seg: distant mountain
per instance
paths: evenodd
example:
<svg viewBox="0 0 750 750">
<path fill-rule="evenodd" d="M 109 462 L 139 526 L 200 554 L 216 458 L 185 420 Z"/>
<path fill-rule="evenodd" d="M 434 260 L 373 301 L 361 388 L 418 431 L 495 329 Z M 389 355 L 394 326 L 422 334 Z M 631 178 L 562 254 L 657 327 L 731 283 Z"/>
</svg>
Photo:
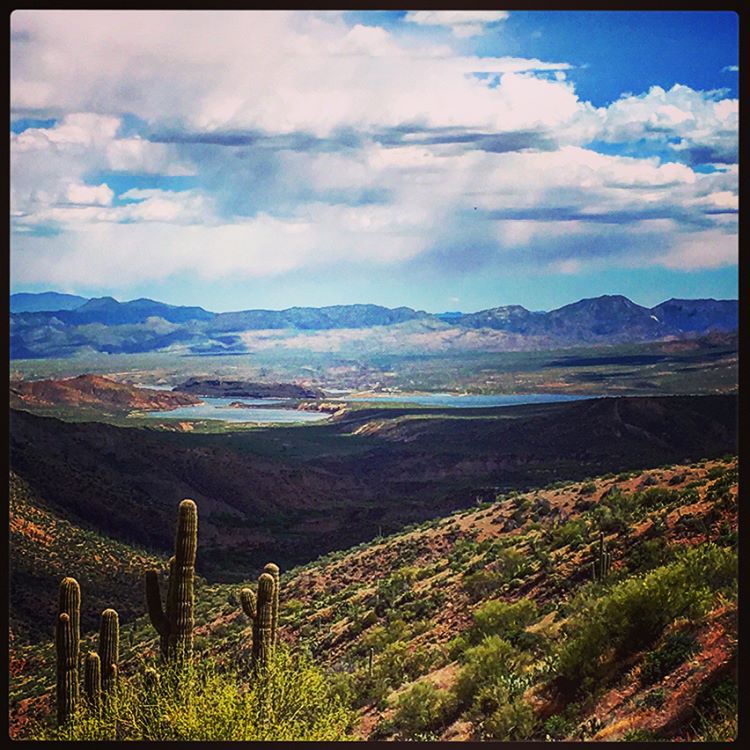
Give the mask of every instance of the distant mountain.
<svg viewBox="0 0 750 750">
<path fill-rule="evenodd" d="M 10 313 L 36 312 L 45 311 L 71 310 L 79 307 L 89 300 L 80 296 L 55 292 L 44 292 L 42 293 L 16 293 L 10 295 Z"/>
<path fill-rule="evenodd" d="M 404 329 L 418 327 L 421 344 L 427 352 L 466 347 L 476 350 L 488 345 L 494 350 L 522 350 L 649 341 L 700 336 L 711 333 L 736 331 L 738 324 L 738 302 L 734 300 L 669 300 L 651 309 L 641 306 L 621 295 L 607 295 L 578 301 L 548 312 L 532 311 L 516 304 L 469 313 L 451 312 L 432 314 L 407 307 L 390 308 L 369 304 L 341 305 L 322 307 L 294 307 L 283 310 L 254 309 L 216 314 L 200 307 L 175 306 L 144 298 L 121 303 L 109 296 L 87 300 L 76 309 L 11 313 L 11 358 L 63 357 L 84 351 L 123 353 L 169 350 L 201 354 L 240 353 L 250 351 L 258 340 L 255 331 L 277 330 L 279 336 L 265 337 L 262 346 L 268 346 L 271 337 L 279 347 L 307 348 L 304 336 L 292 334 L 298 331 L 309 337 L 320 331 L 320 348 L 334 348 L 346 339 L 349 346 L 370 346 L 376 340 L 398 353 L 414 345 Z M 347 333 L 326 339 L 324 332 L 347 329 Z"/>
<path fill-rule="evenodd" d="M 457 325 L 474 328 L 487 328 L 520 334 L 550 338 L 562 344 L 576 344 L 657 340 L 661 338 L 691 334 L 703 335 L 710 332 L 736 330 L 738 325 L 738 302 L 734 300 L 670 300 L 652 308 L 643 307 L 620 295 L 605 295 L 581 300 L 548 312 L 532 312 L 519 305 L 502 307 L 466 314 L 451 321 Z"/>
<path fill-rule="evenodd" d="M 371 304 L 356 304 L 321 307 L 294 307 L 279 311 L 267 310 L 250 310 L 217 314 L 208 329 L 212 332 L 220 332 L 240 330 L 283 329 L 288 328 L 303 330 L 323 330 L 343 328 L 364 328 L 397 324 L 415 319 L 434 317 L 427 313 L 406 307 L 388 308 Z"/>
<path fill-rule="evenodd" d="M 693 300 L 673 298 L 653 308 L 651 312 L 665 325 L 677 331 L 684 332 L 732 331 L 738 329 L 738 301 L 730 300 L 698 299 Z"/>
<path fill-rule="evenodd" d="M 61 315 L 55 316 L 64 322 L 79 325 L 90 323 L 99 323 L 107 325 L 142 323 L 152 317 L 157 317 L 173 323 L 181 323 L 193 320 L 210 320 L 216 315 L 199 307 L 188 307 L 171 305 L 144 298 L 121 303 L 110 297 L 104 297 L 91 299 L 77 309 Z"/>
<path fill-rule="evenodd" d="M 463 315 L 459 318 L 452 321 L 462 326 L 473 328 L 488 328 L 506 331 L 511 333 L 532 334 L 538 335 L 545 332 L 543 323 L 546 313 L 532 312 L 519 305 L 499 307 Z"/>
</svg>

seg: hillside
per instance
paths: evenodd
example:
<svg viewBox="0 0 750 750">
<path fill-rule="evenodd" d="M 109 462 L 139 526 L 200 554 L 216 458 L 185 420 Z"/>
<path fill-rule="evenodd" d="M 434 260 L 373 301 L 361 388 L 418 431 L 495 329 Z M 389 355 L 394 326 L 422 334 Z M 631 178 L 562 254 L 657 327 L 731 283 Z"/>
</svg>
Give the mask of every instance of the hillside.
<svg viewBox="0 0 750 750">
<path fill-rule="evenodd" d="M 601 477 L 498 496 L 478 506 L 318 560 L 282 574 L 281 637 L 288 644 L 310 649 L 339 691 L 359 711 L 354 734 L 367 739 L 654 739 L 731 739 L 736 731 L 737 565 L 737 459 L 729 458 Z M 221 663 L 243 663 L 248 657 L 248 625 L 237 604 L 238 586 L 201 584 L 197 589 L 196 647 Z M 50 645 L 20 647 L 11 643 L 11 728 L 22 737 L 30 718 L 46 714 L 53 679 Z M 155 647 L 154 633 L 143 616 L 123 628 L 124 674 L 133 673 L 144 654 Z M 604 576 L 593 581 L 591 566 L 599 554 L 599 531 L 612 562 Z M 87 583 L 87 575 L 70 559 L 67 572 Z"/>
<path fill-rule="evenodd" d="M 478 495 L 488 496 L 499 490 L 524 489 L 560 480 L 722 455 L 736 446 L 736 396 L 674 397 L 592 399 L 573 402 L 485 409 L 365 408 L 334 417 L 329 424 L 259 429 L 214 434 L 176 433 L 153 428 L 126 428 L 92 422 L 72 423 L 15 410 L 11 412 L 10 457 L 14 471 L 66 518 L 77 519 L 112 537 L 132 540 L 144 546 L 166 550 L 170 546 L 173 507 L 182 497 L 191 497 L 203 507 L 199 571 L 211 580 L 237 580 L 247 568 L 263 563 L 269 545 L 283 567 L 304 563 L 315 556 L 372 538 L 380 528 L 391 530 L 472 504 Z"/>
<path fill-rule="evenodd" d="M 28 484 L 11 471 L 9 485 L 9 515 L 11 559 L 10 572 L 10 626 L 12 637 L 23 642 L 44 640 L 48 637 L 56 609 L 55 598 L 60 579 L 73 567 L 86 582 L 84 593 L 92 607 L 83 613 L 82 628 L 91 629 L 98 625 L 98 613 L 107 606 L 116 590 L 121 621 L 130 622 L 142 609 L 142 577 L 144 570 L 156 563 L 156 558 L 151 554 L 73 523 L 51 509 L 44 500 L 35 495 Z"/>
<path fill-rule="evenodd" d="M 73 378 L 58 380 L 57 379 L 13 382 L 10 388 L 10 405 L 14 408 L 37 408 L 64 406 L 88 409 L 97 408 L 105 411 L 152 410 L 170 410 L 183 406 L 201 403 L 200 399 L 188 393 L 142 388 L 117 382 L 109 378 L 89 374 L 85 374 Z"/>
</svg>

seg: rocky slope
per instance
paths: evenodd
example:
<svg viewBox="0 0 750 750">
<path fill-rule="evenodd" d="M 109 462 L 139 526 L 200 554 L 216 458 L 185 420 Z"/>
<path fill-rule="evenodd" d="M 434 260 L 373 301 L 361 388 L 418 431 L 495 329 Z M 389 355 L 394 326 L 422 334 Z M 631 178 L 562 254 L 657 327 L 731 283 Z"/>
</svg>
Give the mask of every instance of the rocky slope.
<svg viewBox="0 0 750 750">
<path fill-rule="evenodd" d="M 78 519 L 111 536 L 129 539 L 159 549 L 169 549 L 174 504 L 184 497 L 194 498 L 205 510 L 200 539 L 202 574 L 231 581 L 246 567 L 260 562 L 270 544 L 284 567 L 304 562 L 313 556 L 369 539 L 382 527 L 390 530 L 463 507 L 500 489 L 522 489 L 558 480 L 717 455 L 733 450 L 736 443 L 736 396 L 679 397 L 614 398 L 492 409 L 364 409 L 333 417 L 331 424 L 272 428 L 225 434 L 167 433 L 155 428 L 124 428 L 92 422 L 72 423 L 19 411 L 11 412 L 10 458 L 14 470 L 66 517 Z"/>
</svg>

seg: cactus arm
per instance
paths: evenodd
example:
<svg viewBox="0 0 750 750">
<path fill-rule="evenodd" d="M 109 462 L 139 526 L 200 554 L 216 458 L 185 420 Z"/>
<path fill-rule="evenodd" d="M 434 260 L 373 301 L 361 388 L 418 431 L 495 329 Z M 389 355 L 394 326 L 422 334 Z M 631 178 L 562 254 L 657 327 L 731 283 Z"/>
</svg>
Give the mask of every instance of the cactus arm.
<svg viewBox="0 0 750 750">
<path fill-rule="evenodd" d="M 80 587 L 76 579 L 69 577 L 65 577 L 61 582 L 59 589 L 58 614 L 67 613 L 70 617 L 73 636 L 76 640 L 80 640 Z M 78 652 L 76 649 L 76 661 L 78 658 Z"/>
<path fill-rule="evenodd" d="M 240 593 L 240 600 L 243 611 L 252 622 L 255 618 L 256 614 L 256 600 L 254 592 L 248 588 L 243 588 Z"/>
<path fill-rule="evenodd" d="M 169 622 L 162 608 L 161 596 L 159 588 L 158 577 L 158 573 L 154 568 L 146 571 L 145 578 L 146 598 L 148 613 L 151 621 L 159 636 L 168 637 L 169 633 Z"/>
</svg>

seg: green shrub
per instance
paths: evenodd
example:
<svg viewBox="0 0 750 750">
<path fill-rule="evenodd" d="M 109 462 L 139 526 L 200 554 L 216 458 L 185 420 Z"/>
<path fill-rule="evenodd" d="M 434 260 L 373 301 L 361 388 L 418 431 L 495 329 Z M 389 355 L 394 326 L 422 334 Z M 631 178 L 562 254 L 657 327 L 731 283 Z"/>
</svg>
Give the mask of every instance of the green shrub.
<svg viewBox="0 0 750 750">
<path fill-rule="evenodd" d="M 511 697 L 506 686 L 499 684 L 485 687 L 477 696 L 478 711 L 473 711 L 478 727 L 480 736 L 484 740 L 513 741 L 528 740 L 533 733 L 537 722 L 535 714 L 531 706 L 524 702 L 521 697 Z"/>
<path fill-rule="evenodd" d="M 567 522 L 555 528 L 551 529 L 549 533 L 550 543 L 550 549 L 555 550 L 568 545 L 573 549 L 579 548 L 584 542 L 588 535 L 588 525 L 585 519 L 581 518 L 577 518 Z"/>
<path fill-rule="evenodd" d="M 495 634 L 486 638 L 478 645 L 467 650 L 464 655 L 465 663 L 458 676 L 454 688 L 454 692 L 460 706 L 471 706 L 479 694 L 486 687 L 503 683 L 512 695 L 522 692 L 524 686 L 522 675 L 532 660 L 530 656 L 516 649 L 507 641 Z"/>
<path fill-rule="evenodd" d="M 643 706 L 651 708 L 661 708 L 665 702 L 666 696 L 665 692 L 663 688 L 657 688 L 651 691 L 643 698 Z"/>
<path fill-rule="evenodd" d="M 506 577 L 500 572 L 482 569 L 468 575 L 464 573 L 463 582 L 463 586 L 472 602 L 475 602 L 485 598 L 491 594 L 498 592 L 507 581 Z"/>
<path fill-rule="evenodd" d="M 537 604 L 531 599 L 521 599 L 511 603 L 500 600 L 488 601 L 474 612 L 472 625 L 467 633 L 469 642 L 476 645 L 487 636 L 496 635 L 516 646 L 520 635 L 538 616 Z"/>
<path fill-rule="evenodd" d="M 675 550 L 664 537 L 659 536 L 652 539 L 644 539 L 637 543 L 627 559 L 627 568 L 630 573 L 642 573 L 664 565 L 674 558 Z"/>
<path fill-rule="evenodd" d="M 661 487 L 650 487 L 645 490 L 635 495 L 634 499 L 639 506 L 643 508 L 650 509 L 660 508 L 675 503 L 680 497 L 680 493 L 674 490 Z"/>
<path fill-rule="evenodd" d="M 441 691 L 432 683 L 425 681 L 420 681 L 398 696 L 395 702 L 395 710 L 390 722 L 390 729 L 396 732 L 400 739 L 411 740 L 421 739 L 426 733 L 433 732 L 445 725 L 447 718 L 453 710 L 453 706 L 450 694 L 446 691 Z"/>
<path fill-rule="evenodd" d="M 693 726 L 696 741 L 707 742 L 726 742 L 736 740 L 738 732 L 738 689 L 735 674 L 714 685 L 707 685 L 701 690 L 696 699 L 695 710 L 695 719 Z"/>
<path fill-rule="evenodd" d="M 711 544 L 704 544 L 688 550 L 675 561 L 643 575 L 629 577 L 599 597 L 590 589 L 584 591 L 568 607 L 574 614 L 565 626 L 566 638 L 559 650 L 559 675 L 562 686 L 569 690 L 584 691 L 592 688 L 602 678 L 607 656 L 619 657 L 632 653 L 656 641 L 665 627 L 677 617 L 698 618 L 710 608 L 718 592 L 737 589 L 737 557 L 734 551 Z"/>
<path fill-rule="evenodd" d="M 83 704 L 72 721 L 61 729 L 42 730 L 34 739 L 83 740 L 221 740 L 244 741 L 295 740 L 335 740 L 350 739 L 348 734 L 354 715 L 342 702 L 326 676 L 303 654 L 293 655 L 280 646 L 263 674 L 252 678 L 230 670 L 220 671 L 212 660 L 199 660 L 185 671 L 174 665 L 160 667 L 158 684 L 150 685 L 142 672 L 129 679 L 119 679 L 117 690 L 108 701 L 107 710 L 101 714 L 88 710 Z"/>
<path fill-rule="evenodd" d="M 699 645 L 694 635 L 683 631 L 667 634 L 662 645 L 656 650 L 648 653 L 643 662 L 640 672 L 640 679 L 642 684 L 649 685 L 658 681 L 671 672 L 699 650 Z"/>
<path fill-rule="evenodd" d="M 543 729 L 546 736 L 554 740 L 563 740 L 570 736 L 577 725 L 573 717 L 571 708 L 575 709 L 579 708 L 577 704 L 571 704 L 571 706 L 563 713 L 553 715 L 547 718 L 543 725 Z"/>
</svg>

